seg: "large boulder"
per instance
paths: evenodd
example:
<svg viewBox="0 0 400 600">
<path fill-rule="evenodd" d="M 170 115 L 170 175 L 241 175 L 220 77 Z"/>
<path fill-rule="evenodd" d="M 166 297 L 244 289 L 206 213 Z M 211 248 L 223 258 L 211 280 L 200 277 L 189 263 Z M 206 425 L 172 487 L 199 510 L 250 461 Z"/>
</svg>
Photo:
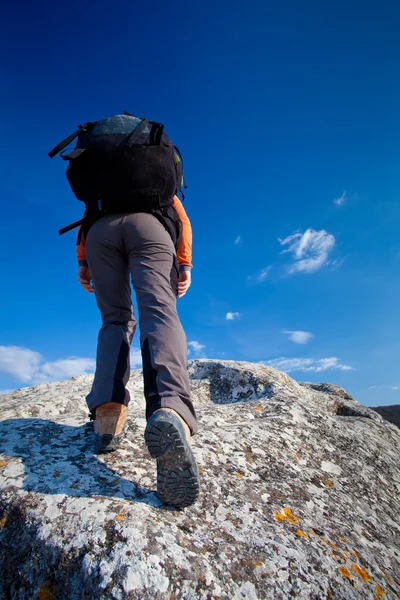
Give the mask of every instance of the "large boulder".
<svg viewBox="0 0 400 600">
<path fill-rule="evenodd" d="M 133 370 L 129 386 L 132 395 L 127 438 L 123 449 L 102 457 L 94 455 L 93 428 L 88 422 L 84 399 L 93 379 L 89 376 L 19 390 L 0 399 L 0 598 L 15 600 L 170 599 L 254 600 L 259 599 L 395 599 L 400 593 L 400 430 L 354 400 L 340 388 L 323 384 L 299 384 L 278 370 L 259 364 L 229 361 L 196 360 L 188 363 L 193 395 L 199 418 L 199 432 L 192 442 L 201 472 L 202 494 L 197 504 L 180 512 L 162 505 L 155 494 L 155 465 L 144 446 L 143 435 L 145 424 L 141 372 Z"/>
</svg>

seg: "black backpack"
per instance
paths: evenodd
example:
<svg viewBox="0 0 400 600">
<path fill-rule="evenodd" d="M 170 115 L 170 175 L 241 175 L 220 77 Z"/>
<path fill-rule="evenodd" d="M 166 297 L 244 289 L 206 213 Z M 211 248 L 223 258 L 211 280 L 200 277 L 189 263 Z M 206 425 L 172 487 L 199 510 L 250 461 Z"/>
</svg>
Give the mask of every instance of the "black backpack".
<svg viewBox="0 0 400 600">
<path fill-rule="evenodd" d="M 178 247 L 181 229 L 181 223 L 175 210 L 172 206 L 173 198 L 184 186 L 182 155 L 165 133 L 163 124 L 136 117 L 126 112 L 122 115 L 117 115 L 98 121 L 86 123 L 60 143 L 48 154 L 51 159 L 64 149 L 77 137 L 75 149 L 62 155 L 63 159 L 69 161 L 66 174 L 72 190 L 77 198 L 86 204 L 86 217 L 58 231 L 61 235 L 82 224 L 81 231 L 86 235 L 93 223 L 106 214 L 145 212 L 150 212 L 160 220 L 170 234 L 176 248 Z"/>
</svg>

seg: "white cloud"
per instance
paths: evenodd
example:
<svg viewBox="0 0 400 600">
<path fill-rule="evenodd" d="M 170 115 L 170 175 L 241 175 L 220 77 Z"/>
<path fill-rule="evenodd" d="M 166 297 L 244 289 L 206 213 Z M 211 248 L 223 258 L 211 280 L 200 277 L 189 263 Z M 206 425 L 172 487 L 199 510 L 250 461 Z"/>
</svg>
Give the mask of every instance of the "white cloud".
<svg viewBox="0 0 400 600">
<path fill-rule="evenodd" d="M 384 384 L 382 385 L 375 385 L 369 386 L 369 389 L 385 389 L 396 390 L 400 390 L 400 385 L 394 385 Z"/>
<path fill-rule="evenodd" d="M 241 242 L 241 236 L 239 236 L 235 239 L 234 243 L 237 245 Z"/>
<path fill-rule="evenodd" d="M 335 271 L 341 267 L 344 263 L 345 262 L 345 258 L 342 257 L 340 258 L 329 262 L 329 267 L 331 271 Z"/>
<path fill-rule="evenodd" d="M 317 231 L 310 228 L 303 233 L 296 233 L 284 239 L 279 239 L 280 245 L 288 245 L 288 248 L 281 253 L 292 252 L 294 261 L 288 268 L 289 273 L 303 272 L 308 273 L 314 272 L 328 263 L 328 257 L 335 244 L 335 237 L 324 230 Z"/>
<path fill-rule="evenodd" d="M 30 384 L 59 380 L 79 375 L 91 373 L 95 367 L 95 361 L 89 358 L 71 357 L 51 362 L 44 362 L 44 357 L 39 353 L 26 348 L 15 346 L 0 346 L 0 371 L 19 381 Z"/>
<path fill-rule="evenodd" d="M 74 376 L 90 374 L 94 372 L 96 363 L 94 359 L 74 356 L 50 362 L 45 360 L 43 356 L 39 353 L 26 348 L 15 346 L 0 346 L 0 371 L 18 381 L 28 384 L 35 384 L 47 382 L 64 380 Z M 142 368 L 142 358 L 140 348 L 131 348 L 130 355 L 131 368 Z M 8 393 L 14 390 L 7 389 L 0 392 L 0 394 Z M 199 350 L 205 346 L 199 345 Z"/>
<path fill-rule="evenodd" d="M 192 350 L 195 354 L 198 354 L 205 349 L 206 346 L 202 344 L 197 341 L 191 341 L 189 342 L 188 343 L 188 352 L 189 354 Z"/>
<path fill-rule="evenodd" d="M 281 333 L 287 334 L 292 342 L 299 344 L 305 344 L 307 343 L 314 337 L 312 333 L 304 331 L 299 330 L 297 331 L 293 331 L 285 330 Z"/>
<path fill-rule="evenodd" d="M 271 268 L 271 266 L 266 266 L 268 267 L 263 268 L 258 275 L 257 278 L 258 281 L 264 281 L 264 280 L 267 276 Z"/>
<path fill-rule="evenodd" d="M 227 312 L 226 316 L 226 320 L 234 320 L 234 319 L 239 317 L 239 312 Z"/>
<path fill-rule="evenodd" d="M 341 196 L 337 198 L 333 201 L 335 205 L 341 206 L 347 202 L 347 200 L 348 200 L 346 191 L 344 191 Z"/>
<path fill-rule="evenodd" d="M 320 371 L 327 370 L 331 369 L 345 371 L 354 371 L 355 369 L 349 365 L 345 365 L 340 363 L 338 358 L 334 357 L 327 358 L 321 359 L 317 361 L 317 368 L 313 370 Z"/>
<path fill-rule="evenodd" d="M 259 282 L 261 282 L 265 280 L 268 274 L 272 267 L 270 266 L 266 266 L 265 268 L 261 269 L 261 271 L 255 275 L 250 275 L 248 276 L 248 280 L 254 280 L 254 279 Z"/>
<path fill-rule="evenodd" d="M 42 355 L 29 349 L 16 346 L 0 346 L 0 371 L 22 382 L 30 382 L 38 371 L 40 363 L 43 359 Z"/>
<path fill-rule="evenodd" d="M 132 369 L 137 368 L 142 368 L 142 359 L 141 350 L 137 348 L 131 348 L 130 353 L 130 365 Z"/>
<path fill-rule="evenodd" d="M 45 381 L 53 380 L 54 381 L 66 379 L 75 376 L 83 375 L 91 373 L 95 370 L 95 360 L 87 358 L 71 357 L 70 358 L 57 360 L 58 361 L 44 363 L 34 377 L 35 379 L 39 379 Z"/>
<path fill-rule="evenodd" d="M 265 362 L 265 364 L 286 372 L 295 371 L 306 371 L 319 372 L 327 370 L 338 370 L 345 371 L 356 370 L 352 367 L 347 365 L 341 364 L 339 359 L 335 357 L 324 358 L 319 360 L 308 358 L 286 358 L 282 357 L 282 358 L 272 360 Z"/>
</svg>

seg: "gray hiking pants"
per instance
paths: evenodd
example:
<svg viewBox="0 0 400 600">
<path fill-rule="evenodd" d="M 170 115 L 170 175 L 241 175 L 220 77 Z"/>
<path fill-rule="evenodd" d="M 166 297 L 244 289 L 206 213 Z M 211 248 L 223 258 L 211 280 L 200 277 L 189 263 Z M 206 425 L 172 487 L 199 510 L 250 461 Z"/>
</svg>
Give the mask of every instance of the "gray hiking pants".
<svg viewBox="0 0 400 600">
<path fill-rule="evenodd" d="M 86 398 L 90 411 L 103 403 L 114 402 L 128 405 L 130 398 L 126 386 L 130 373 L 130 346 L 136 327 L 136 322 L 133 312 L 129 274 L 137 297 L 141 338 L 140 342 L 143 364 L 144 388 L 147 420 L 158 408 L 172 408 L 186 421 L 193 434 L 197 431 L 196 415 L 190 396 L 190 388 L 186 365 L 187 341 L 176 310 L 178 274 L 178 265 L 172 240 L 162 224 L 153 215 L 145 213 L 106 215 L 93 225 L 87 234 L 86 245 L 87 260 L 91 272 L 97 304 L 100 310 L 103 322 L 98 339 L 96 370 L 92 390 Z"/>
</svg>

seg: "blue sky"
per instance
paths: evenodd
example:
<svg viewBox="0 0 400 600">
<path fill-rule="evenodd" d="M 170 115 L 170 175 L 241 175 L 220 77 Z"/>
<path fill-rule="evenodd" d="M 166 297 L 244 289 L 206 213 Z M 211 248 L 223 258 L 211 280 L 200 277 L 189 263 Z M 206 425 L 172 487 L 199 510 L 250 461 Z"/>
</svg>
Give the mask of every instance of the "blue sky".
<svg viewBox="0 0 400 600">
<path fill-rule="evenodd" d="M 258 361 L 278 366 L 298 380 L 329 381 L 343 386 L 359 400 L 370 405 L 400 403 L 400 294 L 399 115 L 400 7 L 391 2 L 339 2 L 329 5 L 315 1 L 275 3 L 265 2 L 121 2 L 8 4 L 1 28 L 1 75 L 0 86 L 2 153 L 0 185 L 2 200 L 0 231 L 2 273 L 0 327 L 0 390 L 6 390 L 92 371 L 100 318 L 93 298 L 79 287 L 76 279 L 75 232 L 58 237 L 57 229 L 79 218 L 83 209 L 68 187 L 61 158 L 49 159 L 46 153 L 80 123 L 127 111 L 165 123 L 166 131 L 183 152 L 188 189 L 185 206 L 194 230 L 193 283 L 187 295 L 179 301 L 179 312 L 190 343 L 190 356 Z M 133 364 L 138 361 L 138 336 L 133 344 Z"/>
</svg>

